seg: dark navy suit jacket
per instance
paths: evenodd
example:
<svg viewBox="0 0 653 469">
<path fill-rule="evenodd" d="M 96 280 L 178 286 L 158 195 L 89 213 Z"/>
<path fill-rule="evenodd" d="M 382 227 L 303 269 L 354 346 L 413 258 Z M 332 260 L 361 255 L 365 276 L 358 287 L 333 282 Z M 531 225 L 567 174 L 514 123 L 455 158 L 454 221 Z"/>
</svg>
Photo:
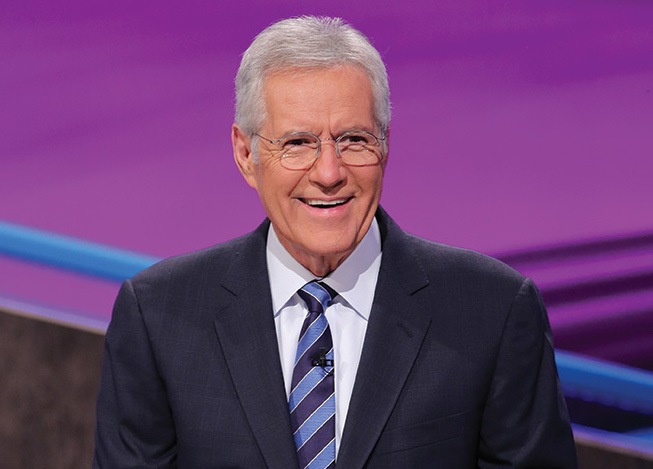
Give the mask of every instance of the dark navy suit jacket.
<svg viewBox="0 0 653 469">
<path fill-rule="evenodd" d="M 532 282 L 498 261 L 479 254 L 428 242 L 402 232 L 381 209 L 376 215 L 381 229 L 383 256 L 372 310 L 337 462 L 340 469 L 379 468 L 576 468 L 575 450 L 564 401 L 559 388 L 548 320 L 540 297 Z M 107 333 L 103 375 L 98 399 L 95 468 L 261 468 L 290 469 L 297 466 L 272 312 L 265 253 L 267 220 L 255 232 L 217 247 L 163 261 L 123 283 Z"/>
</svg>

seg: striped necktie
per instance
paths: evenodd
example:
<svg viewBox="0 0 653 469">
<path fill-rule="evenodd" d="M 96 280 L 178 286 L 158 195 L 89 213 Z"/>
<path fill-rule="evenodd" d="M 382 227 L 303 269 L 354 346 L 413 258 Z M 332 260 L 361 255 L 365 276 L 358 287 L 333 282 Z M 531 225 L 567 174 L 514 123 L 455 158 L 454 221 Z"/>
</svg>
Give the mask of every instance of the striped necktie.
<svg viewBox="0 0 653 469">
<path fill-rule="evenodd" d="M 335 402 L 333 364 L 334 357 L 331 333 L 324 313 L 329 302 L 337 295 L 331 288 L 316 281 L 312 281 L 301 288 L 298 293 L 308 306 L 308 313 L 302 327 L 297 349 L 289 399 L 290 415 L 300 468 L 322 469 L 335 467 Z"/>
</svg>

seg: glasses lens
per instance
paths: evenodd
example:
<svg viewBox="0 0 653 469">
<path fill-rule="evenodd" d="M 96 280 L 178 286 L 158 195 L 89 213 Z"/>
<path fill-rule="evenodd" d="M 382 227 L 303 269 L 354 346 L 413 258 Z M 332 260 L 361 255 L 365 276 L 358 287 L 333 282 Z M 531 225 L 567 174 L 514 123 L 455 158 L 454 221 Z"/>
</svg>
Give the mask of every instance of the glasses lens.
<svg viewBox="0 0 653 469">
<path fill-rule="evenodd" d="M 303 168 L 311 165 L 315 159 L 319 145 L 319 141 L 317 137 L 309 133 L 293 133 L 283 137 L 279 142 L 279 146 L 282 154 L 281 159 L 283 166 L 293 169 Z"/>
<path fill-rule="evenodd" d="M 343 134 L 337 139 L 338 151 L 344 163 L 353 166 L 364 166 L 378 163 L 380 159 L 381 147 L 379 140 L 373 135 L 365 131 L 351 131 Z"/>
</svg>

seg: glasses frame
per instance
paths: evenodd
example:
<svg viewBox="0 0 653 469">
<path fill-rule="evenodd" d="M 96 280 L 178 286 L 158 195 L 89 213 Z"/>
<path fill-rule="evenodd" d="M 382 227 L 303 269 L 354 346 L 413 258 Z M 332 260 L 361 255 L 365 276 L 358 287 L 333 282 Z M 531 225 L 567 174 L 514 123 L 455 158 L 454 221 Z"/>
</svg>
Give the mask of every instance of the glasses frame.
<svg viewBox="0 0 653 469">
<path fill-rule="evenodd" d="M 359 167 L 370 166 L 373 164 L 357 165 L 348 163 L 343 159 L 339 148 L 339 144 L 342 139 L 353 134 L 359 133 L 363 133 L 372 137 L 381 149 L 380 155 L 375 155 L 380 163 L 385 151 L 385 146 L 386 136 L 380 137 L 368 131 L 360 129 L 351 129 L 346 131 L 336 138 L 322 138 L 308 131 L 298 131 L 285 134 L 276 140 L 265 137 L 258 133 L 254 133 L 254 135 L 278 148 L 279 152 L 282 152 L 281 142 L 294 136 L 305 135 L 314 137 L 317 142 L 317 147 L 311 161 L 305 165 L 300 167 L 290 167 L 284 166 L 284 168 L 294 170 L 306 170 L 311 168 L 321 153 L 322 142 L 333 141 L 336 153 L 344 165 L 348 166 Z M 282 163 L 285 159 L 286 153 L 282 153 L 279 157 Z"/>
</svg>

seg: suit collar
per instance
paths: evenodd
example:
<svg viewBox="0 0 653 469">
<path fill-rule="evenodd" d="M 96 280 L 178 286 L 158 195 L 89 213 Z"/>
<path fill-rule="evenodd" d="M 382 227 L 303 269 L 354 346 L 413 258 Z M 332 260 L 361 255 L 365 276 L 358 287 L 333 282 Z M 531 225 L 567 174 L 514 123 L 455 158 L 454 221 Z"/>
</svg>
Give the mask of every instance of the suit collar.
<svg viewBox="0 0 653 469">
<path fill-rule="evenodd" d="M 401 290 L 406 294 L 411 295 L 429 284 L 429 280 L 419 255 L 414 250 L 414 237 L 404 232 L 380 206 L 376 214 L 381 234 L 383 256 L 382 268 L 386 270 L 388 274 L 393 275 L 395 280 L 399 282 Z M 393 268 L 402 269 L 393 272 Z"/>
<path fill-rule="evenodd" d="M 226 291 L 220 297 L 226 297 L 213 323 L 234 385 L 250 427 L 268 467 L 283 469 L 297 466 L 296 453 L 292 435 L 272 312 L 272 305 L 265 258 L 265 243 L 269 222 L 266 221 L 255 231 L 236 244 L 235 257 L 225 276 L 222 286 Z"/>
<path fill-rule="evenodd" d="M 362 468 L 372 451 L 393 409 L 419 351 L 431 320 L 423 309 L 427 307 L 413 297 L 416 292 L 428 286 L 429 282 L 419 258 L 412 248 L 411 238 L 401 230 L 380 207 L 377 216 L 382 236 L 383 255 L 374 302 L 348 413 L 338 458 L 338 465 L 350 469 Z"/>
</svg>

